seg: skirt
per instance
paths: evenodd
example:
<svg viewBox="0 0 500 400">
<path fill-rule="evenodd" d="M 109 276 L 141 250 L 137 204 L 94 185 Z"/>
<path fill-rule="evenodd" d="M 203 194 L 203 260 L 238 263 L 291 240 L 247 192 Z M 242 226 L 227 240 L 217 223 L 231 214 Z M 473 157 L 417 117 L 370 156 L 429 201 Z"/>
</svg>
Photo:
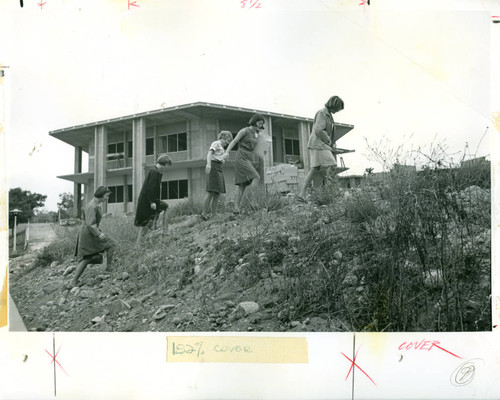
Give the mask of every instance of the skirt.
<svg viewBox="0 0 500 400">
<path fill-rule="evenodd" d="M 235 160 L 235 185 L 249 185 L 254 179 L 258 178 L 263 180 L 264 171 L 263 170 L 263 160 L 252 152 L 242 148 L 239 148 L 237 152 Z"/>
<path fill-rule="evenodd" d="M 218 194 L 222 193 L 226 193 L 225 187 L 225 183 L 223 171 L 223 163 L 219 161 L 213 160 L 211 162 L 211 169 L 209 174 L 208 174 L 206 186 L 206 191 L 212 193 Z"/>
<path fill-rule="evenodd" d="M 331 151 L 332 150 L 323 150 L 309 149 L 310 153 L 310 164 L 311 168 L 316 167 L 324 167 L 337 166 L 337 163 Z"/>
<path fill-rule="evenodd" d="M 114 246 L 113 241 L 107 237 L 102 239 L 93 235 L 87 225 L 83 225 L 78 236 L 77 241 L 75 252 L 75 256 L 80 257 L 84 259 L 90 258 L 95 255 L 109 249 Z"/>
</svg>

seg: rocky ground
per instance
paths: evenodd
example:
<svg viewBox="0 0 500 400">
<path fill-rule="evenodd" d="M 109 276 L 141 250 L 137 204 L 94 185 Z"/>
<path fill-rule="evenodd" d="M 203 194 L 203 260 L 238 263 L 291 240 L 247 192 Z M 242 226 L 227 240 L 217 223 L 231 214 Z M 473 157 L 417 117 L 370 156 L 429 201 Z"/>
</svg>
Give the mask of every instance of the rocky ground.
<svg viewBox="0 0 500 400">
<path fill-rule="evenodd" d="M 103 265 L 90 265 L 82 276 L 79 287 L 71 287 L 70 282 L 78 261 L 73 258 L 60 263 L 54 261 L 49 267 L 33 267 L 37 252 L 29 253 L 10 261 L 10 291 L 28 331 L 122 331 L 126 332 L 159 331 L 317 331 L 339 330 L 332 323 L 318 316 L 310 316 L 300 321 L 281 322 L 277 317 L 278 292 L 283 282 L 278 271 L 271 271 L 254 285 L 244 288 L 242 277 L 238 275 L 238 266 L 245 266 L 247 259 L 238 259 L 238 264 L 231 276 L 217 265 L 217 258 L 209 257 L 211 244 L 253 228 L 251 215 L 236 218 L 227 213 L 206 222 L 202 221 L 196 216 L 188 216 L 169 226 L 170 235 L 163 237 L 160 229 L 150 240 L 164 259 L 165 265 L 178 259 L 174 249 L 183 249 L 195 256 L 193 268 L 172 270 L 163 282 L 152 282 L 151 271 L 146 265 L 136 265 L 134 269 L 128 271 L 120 265 L 120 256 L 111 273 L 105 273 Z"/>
<path fill-rule="evenodd" d="M 169 214 L 167 231 L 158 230 L 139 247 L 135 246 L 137 231 L 133 224 L 133 216 L 112 217 L 103 219 L 102 230 L 117 240 L 116 261 L 108 274 L 101 265 L 90 265 L 82 276 L 78 288 L 70 285 L 78 261 L 73 258 L 77 227 L 63 226 L 56 229 L 57 237 L 49 246 L 10 260 L 10 292 L 28 331 L 104 331 L 108 332 L 243 331 L 465 331 L 491 329 L 491 247 L 489 191 L 478 187 L 470 187 L 462 191 L 451 193 L 434 203 L 435 196 L 421 195 L 422 207 L 413 200 L 408 204 L 403 201 L 414 196 L 402 193 L 403 200 L 377 195 L 372 188 L 321 194 L 306 205 L 285 197 L 266 197 L 255 211 L 236 216 L 227 211 L 203 222 L 193 209 Z M 448 206 L 444 211 L 436 208 L 442 203 Z"/>
</svg>

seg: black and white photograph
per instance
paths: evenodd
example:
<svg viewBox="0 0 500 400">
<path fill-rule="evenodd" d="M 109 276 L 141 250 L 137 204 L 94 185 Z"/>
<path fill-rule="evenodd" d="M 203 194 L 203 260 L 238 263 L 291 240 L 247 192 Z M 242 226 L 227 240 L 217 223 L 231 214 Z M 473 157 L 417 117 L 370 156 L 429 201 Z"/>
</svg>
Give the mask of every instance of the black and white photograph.
<svg viewBox="0 0 500 400">
<path fill-rule="evenodd" d="M 2 20 L 2 30 L 25 26 L 3 44 L 2 96 L 7 99 L 6 152 L 8 188 L 10 331 L 47 332 L 489 332 L 492 327 L 491 266 L 491 137 L 493 128 L 490 111 L 490 15 L 480 11 L 375 10 L 364 2 L 336 11 L 336 2 L 285 2 L 262 0 L 210 2 L 153 1 L 55 2 L 27 3 Z"/>
</svg>

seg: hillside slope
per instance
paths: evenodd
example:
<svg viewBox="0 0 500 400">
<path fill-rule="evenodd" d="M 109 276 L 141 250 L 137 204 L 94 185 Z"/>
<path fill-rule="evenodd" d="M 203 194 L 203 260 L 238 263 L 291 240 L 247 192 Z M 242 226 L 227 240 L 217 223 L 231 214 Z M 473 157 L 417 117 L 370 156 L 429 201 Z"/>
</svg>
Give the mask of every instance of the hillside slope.
<svg viewBox="0 0 500 400">
<path fill-rule="evenodd" d="M 118 241 L 115 264 L 111 273 L 105 274 L 101 265 L 90 265 L 82 276 L 80 286 L 74 289 L 68 286 L 78 261 L 71 258 L 77 228 L 60 227 L 57 241 L 36 255 L 36 261 L 21 257 L 10 261 L 10 291 L 29 331 L 37 331 L 380 331 L 444 331 L 487 330 L 491 327 L 489 191 L 476 187 L 451 194 L 444 200 L 424 190 L 416 203 L 414 193 L 399 197 L 382 190 L 330 190 L 318 194 L 306 205 L 284 197 L 268 197 L 250 212 L 237 216 L 224 212 L 207 221 L 201 221 L 197 215 L 171 216 L 166 237 L 160 229 L 139 247 L 134 244 L 136 233 L 131 217 L 105 218 L 102 229 Z M 429 204 L 437 198 L 440 204 Z"/>
</svg>

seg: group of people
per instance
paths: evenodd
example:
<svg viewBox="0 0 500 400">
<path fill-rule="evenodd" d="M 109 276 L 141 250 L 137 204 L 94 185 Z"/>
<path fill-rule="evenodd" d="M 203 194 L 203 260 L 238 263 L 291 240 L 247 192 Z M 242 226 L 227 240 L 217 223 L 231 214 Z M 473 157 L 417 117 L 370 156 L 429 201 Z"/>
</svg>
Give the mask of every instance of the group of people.
<svg viewBox="0 0 500 400">
<path fill-rule="evenodd" d="M 218 134 L 218 139 L 211 144 L 207 154 L 207 163 L 205 168 L 207 193 L 204 199 L 201 219 L 208 220 L 210 215 L 216 215 L 220 195 L 226 192 L 223 170 L 223 166 L 233 148 L 238 145 L 235 160 L 235 183 L 238 187 L 235 204 L 234 214 L 239 214 L 243 200 L 259 191 L 264 178 L 264 164 L 262 154 L 256 151 L 260 132 L 264 129 L 265 119 L 261 114 L 254 114 L 248 123 L 248 127 L 241 129 L 233 139 L 232 132 L 223 130 Z M 344 102 L 337 96 L 332 96 L 315 115 L 312 129 L 307 146 L 310 152 L 310 169 L 297 197 L 298 201 L 307 202 L 307 191 L 311 186 L 315 188 L 323 185 L 325 177 L 332 166 L 337 166 L 334 154 L 335 130 L 333 115 L 344 108 Z M 85 207 L 82 226 L 77 241 L 76 255 L 81 258 L 72 282 L 73 287 L 77 285 L 79 279 L 87 265 L 105 262 L 105 269 L 110 270 L 113 260 L 114 240 L 102 232 L 99 226 L 102 218 L 101 203 L 107 200 L 111 192 L 106 186 L 99 186 L 94 193 L 94 197 Z M 134 225 L 139 227 L 138 244 L 152 227 L 159 214 L 169 206 L 161 199 L 161 186 L 162 176 L 173 163 L 169 155 L 160 155 L 157 160 L 155 167 L 148 172 L 138 197 Z M 106 259 L 101 255 L 106 251 Z"/>
</svg>

